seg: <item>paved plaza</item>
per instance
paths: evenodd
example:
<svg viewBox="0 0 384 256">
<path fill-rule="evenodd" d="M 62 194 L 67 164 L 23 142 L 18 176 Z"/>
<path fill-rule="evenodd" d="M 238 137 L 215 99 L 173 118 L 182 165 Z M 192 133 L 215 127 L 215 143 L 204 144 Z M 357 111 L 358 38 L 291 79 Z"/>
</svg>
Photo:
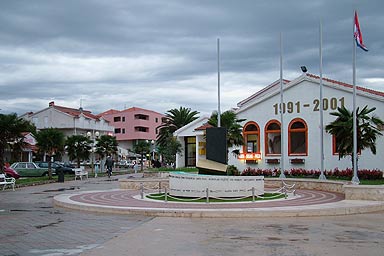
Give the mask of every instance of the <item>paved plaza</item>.
<svg viewBox="0 0 384 256">
<path fill-rule="evenodd" d="M 351 215 L 312 217 L 271 217 L 249 218 L 190 218 L 154 217 L 138 214 L 110 214 L 79 211 L 53 206 L 53 197 L 62 194 L 77 194 L 89 191 L 119 189 L 118 178 L 127 176 L 113 176 L 111 181 L 104 177 L 35 186 L 20 188 L 15 191 L 8 190 L 0 192 L 0 255 L 43 255 L 50 256 L 73 255 L 266 255 L 381 255 L 384 250 L 384 211 Z"/>
</svg>

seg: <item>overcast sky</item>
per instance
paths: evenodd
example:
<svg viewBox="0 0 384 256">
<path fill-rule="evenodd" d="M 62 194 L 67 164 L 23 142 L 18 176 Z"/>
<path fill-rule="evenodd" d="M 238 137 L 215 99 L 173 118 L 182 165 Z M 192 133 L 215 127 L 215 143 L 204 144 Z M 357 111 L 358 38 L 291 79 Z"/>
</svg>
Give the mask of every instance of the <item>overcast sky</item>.
<svg viewBox="0 0 384 256">
<path fill-rule="evenodd" d="M 112 108 L 120 110 L 134 106 L 164 113 L 171 108 L 188 107 L 208 116 L 217 106 L 217 38 L 220 38 L 221 66 L 221 111 L 234 107 L 239 102 L 279 78 L 279 33 L 283 35 L 283 71 L 285 79 L 293 79 L 301 75 L 300 66 L 305 65 L 310 73 L 319 74 L 319 22 L 323 20 L 323 76 L 352 84 L 352 28 L 353 10 L 357 9 L 364 42 L 370 51 L 357 50 L 357 84 L 368 88 L 384 91 L 384 0 L 362 1 L 332 0 L 279 1 L 239 0 L 76 0 L 0 0 L 0 113 L 15 113 L 35 112 L 48 106 L 50 100 L 61 106 L 77 108 L 81 105 L 96 114 Z"/>
</svg>

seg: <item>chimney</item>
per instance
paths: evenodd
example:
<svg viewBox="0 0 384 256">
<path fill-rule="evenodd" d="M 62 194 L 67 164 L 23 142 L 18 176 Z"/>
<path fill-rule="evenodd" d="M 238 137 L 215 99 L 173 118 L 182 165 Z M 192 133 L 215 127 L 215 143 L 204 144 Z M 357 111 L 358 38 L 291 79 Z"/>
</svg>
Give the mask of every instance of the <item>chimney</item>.
<svg viewBox="0 0 384 256">
<path fill-rule="evenodd" d="M 54 106 L 54 101 L 50 101 L 52 102 L 49 102 L 49 107 Z"/>
</svg>

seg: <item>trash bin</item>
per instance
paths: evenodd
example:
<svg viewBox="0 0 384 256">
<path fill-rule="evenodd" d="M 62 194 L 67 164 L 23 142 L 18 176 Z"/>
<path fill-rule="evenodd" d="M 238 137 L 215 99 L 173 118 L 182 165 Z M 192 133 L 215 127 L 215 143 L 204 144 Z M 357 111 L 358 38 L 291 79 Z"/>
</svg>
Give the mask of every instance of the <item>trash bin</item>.
<svg viewBox="0 0 384 256">
<path fill-rule="evenodd" d="M 58 173 L 58 182 L 63 183 L 64 183 L 64 174 L 63 170 L 59 170 Z"/>
</svg>

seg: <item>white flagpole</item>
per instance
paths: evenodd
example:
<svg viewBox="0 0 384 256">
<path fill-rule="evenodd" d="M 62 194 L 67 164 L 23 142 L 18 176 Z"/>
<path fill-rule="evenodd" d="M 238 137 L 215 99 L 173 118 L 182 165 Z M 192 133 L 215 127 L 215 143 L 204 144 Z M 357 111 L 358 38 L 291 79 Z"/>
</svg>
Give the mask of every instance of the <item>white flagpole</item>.
<svg viewBox="0 0 384 256">
<path fill-rule="evenodd" d="M 352 154 L 353 160 L 353 174 L 352 183 L 355 184 L 359 184 L 360 182 L 357 173 L 357 123 L 356 102 L 356 43 L 355 38 L 353 35 L 353 156 Z M 353 34 L 354 34 L 355 18 L 355 11 L 353 15 Z"/>
<path fill-rule="evenodd" d="M 218 127 L 221 127 L 221 118 L 220 101 L 220 40 L 218 37 L 217 42 L 217 63 L 218 81 L 218 118 Z"/>
<path fill-rule="evenodd" d="M 319 66 L 320 70 L 320 144 L 321 148 L 320 152 L 321 166 L 321 173 L 319 177 L 320 180 L 325 180 L 326 178 L 324 174 L 324 144 L 323 117 L 323 89 L 322 70 L 322 22 L 320 19 L 320 25 L 319 29 L 320 39 L 319 50 L 320 62 Z"/>
<path fill-rule="evenodd" d="M 283 66 L 282 53 L 282 33 L 280 33 L 280 119 L 281 125 L 280 129 L 281 133 L 281 151 L 280 168 L 281 172 L 279 178 L 286 178 L 285 174 L 284 173 L 284 140 L 284 134 L 283 109 L 284 111 L 283 103 L 284 105 L 283 96 L 283 69 L 282 64 Z"/>
</svg>

